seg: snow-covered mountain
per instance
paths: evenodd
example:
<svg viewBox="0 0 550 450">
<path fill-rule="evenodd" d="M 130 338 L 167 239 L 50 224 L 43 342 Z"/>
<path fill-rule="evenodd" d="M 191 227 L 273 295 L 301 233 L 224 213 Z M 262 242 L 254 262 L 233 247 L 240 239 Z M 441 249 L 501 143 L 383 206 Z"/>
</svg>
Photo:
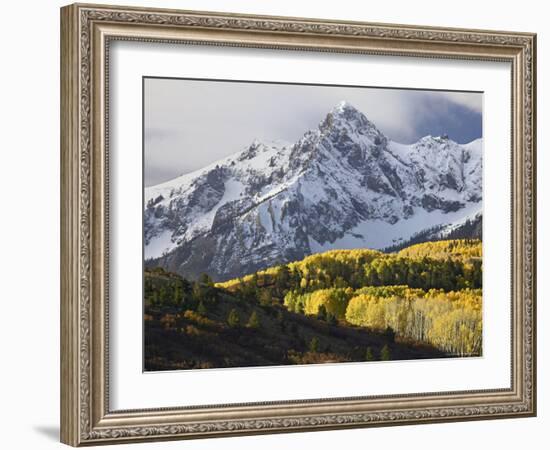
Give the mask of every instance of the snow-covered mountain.
<svg viewBox="0 0 550 450">
<path fill-rule="evenodd" d="M 248 148 L 202 169 L 145 189 L 144 222 L 145 257 L 147 264 L 158 265 L 192 278 L 206 271 L 216 280 L 228 279 L 283 262 L 300 259 L 309 254 L 329 249 L 364 247 L 378 249 L 394 246 L 425 230 L 457 227 L 468 218 L 482 213 L 482 143 L 481 138 L 463 146 L 445 137 L 426 136 L 411 146 L 390 141 L 363 114 L 348 103 L 340 102 L 314 130 L 307 131 L 299 141 L 293 144 L 278 142 L 266 143 L 255 140 Z"/>
</svg>

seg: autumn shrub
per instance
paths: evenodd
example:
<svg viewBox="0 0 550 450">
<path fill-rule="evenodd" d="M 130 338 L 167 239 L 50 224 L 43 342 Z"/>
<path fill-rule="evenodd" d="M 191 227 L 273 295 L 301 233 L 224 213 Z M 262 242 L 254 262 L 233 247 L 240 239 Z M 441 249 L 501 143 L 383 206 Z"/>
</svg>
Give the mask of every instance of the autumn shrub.
<svg viewBox="0 0 550 450">
<path fill-rule="evenodd" d="M 187 310 L 183 312 L 183 317 L 188 320 L 195 322 L 195 323 L 200 325 L 212 327 L 216 327 L 217 326 L 216 322 L 213 321 L 204 316 L 199 313 L 192 310 Z"/>
<path fill-rule="evenodd" d="M 175 325 L 177 320 L 177 316 L 173 314 L 166 314 L 161 317 L 160 321 L 161 325 L 165 328 L 173 328 Z"/>
<path fill-rule="evenodd" d="M 195 326 L 193 325 L 187 325 L 185 328 L 185 332 L 187 335 L 194 336 L 199 336 L 202 334 L 200 330 Z"/>
</svg>

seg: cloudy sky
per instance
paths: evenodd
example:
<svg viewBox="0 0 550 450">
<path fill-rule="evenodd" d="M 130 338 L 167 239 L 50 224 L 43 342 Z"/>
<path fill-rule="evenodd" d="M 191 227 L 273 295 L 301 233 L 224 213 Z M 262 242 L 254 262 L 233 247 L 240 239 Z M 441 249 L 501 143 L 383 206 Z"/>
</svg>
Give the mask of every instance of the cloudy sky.
<svg viewBox="0 0 550 450">
<path fill-rule="evenodd" d="M 482 94 L 457 92 L 356 87 L 312 86 L 307 85 L 147 78 L 144 82 L 144 186 L 154 185 L 202 167 L 246 147 L 255 139 L 295 142 L 308 130 L 315 128 L 331 109 L 342 100 L 346 100 L 360 110 L 390 139 L 403 143 L 413 143 L 423 136 L 448 134 L 450 138 L 460 143 L 465 143 L 482 136 Z"/>
</svg>

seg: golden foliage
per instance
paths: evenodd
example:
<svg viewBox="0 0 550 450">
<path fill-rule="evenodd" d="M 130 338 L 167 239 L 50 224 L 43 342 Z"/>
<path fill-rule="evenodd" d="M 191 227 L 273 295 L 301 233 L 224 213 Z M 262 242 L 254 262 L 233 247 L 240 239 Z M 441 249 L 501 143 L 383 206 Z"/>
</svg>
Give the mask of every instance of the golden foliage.
<svg viewBox="0 0 550 450">
<path fill-rule="evenodd" d="M 187 310 L 183 312 L 183 317 L 188 320 L 192 321 L 200 325 L 209 326 L 216 326 L 215 322 L 192 310 Z"/>
<path fill-rule="evenodd" d="M 321 306 L 325 307 L 326 312 L 331 314 L 340 319 L 345 317 L 346 310 L 348 302 L 354 291 L 350 288 L 334 288 L 332 289 L 319 289 L 310 293 L 298 294 L 292 291 L 285 296 L 284 303 L 287 308 L 294 312 L 302 312 L 309 315 L 314 315 L 318 313 Z"/>
<path fill-rule="evenodd" d="M 283 299 L 288 311 L 322 317 L 326 315 L 377 331 L 384 331 L 390 327 L 397 337 L 431 344 L 446 352 L 459 355 L 481 355 L 482 337 L 481 291 L 482 281 L 482 244 L 480 240 L 460 239 L 425 243 L 413 245 L 398 252 L 389 254 L 367 249 L 334 250 L 312 255 L 300 260 L 216 285 L 234 292 L 252 292 L 252 298 L 261 298 L 262 293 L 269 292 L 270 298 Z"/>
<path fill-rule="evenodd" d="M 469 355 L 480 355 L 482 342 L 482 296 L 480 290 L 465 289 L 457 292 L 446 292 L 439 290 L 431 290 L 425 293 L 418 289 L 411 289 L 405 286 L 395 286 L 393 290 L 387 288 L 362 288 L 349 302 L 346 312 L 346 320 L 350 323 L 382 332 L 389 327 L 400 337 L 429 343 L 445 351 L 462 356 Z"/>
<path fill-rule="evenodd" d="M 413 245 L 401 250 L 397 254 L 398 256 L 419 259 L 426 257 L 434 259 L 445 259 L 449 258 L 464 261 L 474 258 L 482 258 L 482 241 L 475 239 L 455 239 L 441 241 L 427 242 Z"/>
<path fill-rule="evenodd" d="M 290 271 L 299 271 L 304 278 L 304 284 L 307 284 L 306 277 L 310 278 L 313 282 L 327 274 L 329 268 L 338 265 L 349 270 L 361 269 L 365 264 L 371 263 L 376 258 L 384 255 L 382 252 L 368 249 L 354 249 L 352 250 L 333 250 L 308 256 L 302 260 L 288 263 L 287 266 Z M 269 285 L 273 282 L 273 278 L 277 275 L 278 267 L 272 267 L 265 270 L 239 278 L 237 278 L 223 282 L 216 283 L 216 287 L 222 288 L 234 292 L 244 283 L 250 283 L 256 274 L 259 286 Z"/>
</svg>

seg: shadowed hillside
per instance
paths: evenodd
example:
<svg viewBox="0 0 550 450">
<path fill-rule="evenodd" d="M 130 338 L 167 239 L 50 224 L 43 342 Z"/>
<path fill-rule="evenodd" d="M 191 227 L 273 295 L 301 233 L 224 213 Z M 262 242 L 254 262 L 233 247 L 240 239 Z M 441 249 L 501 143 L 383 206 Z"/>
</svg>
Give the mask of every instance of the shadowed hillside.
<svg viewBox="0 0 550 450">
<path fill-rule="evenodd" d="M 159 268 L 145 270 L 145 370 L 157 370 L 259 366 L 378 360 L 396 360 L 481 355 L 481 242 L 473 240 L 455 240 L 415 245 L 393 255 L 371 250 L 333 250 L 222 283 L 213 283 L 209 276 L 203 275 L 195 282 Z"/>
</svg>

